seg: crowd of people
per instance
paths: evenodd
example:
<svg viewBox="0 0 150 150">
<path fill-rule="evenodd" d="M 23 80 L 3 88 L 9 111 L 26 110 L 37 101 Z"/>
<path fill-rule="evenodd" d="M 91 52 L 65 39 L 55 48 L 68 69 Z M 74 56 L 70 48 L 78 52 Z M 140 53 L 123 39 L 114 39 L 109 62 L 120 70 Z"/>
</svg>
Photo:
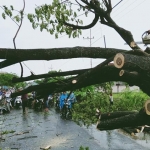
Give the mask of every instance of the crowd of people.
<svg viewBox="0 0 150 150">
<path fill-rule="evenodd" d="M 15 91 L 11 89 L 8 89 L 4 90 L 0 90 L 0 96 L 1 102 L 3 99 L 3 103 L 4 105 L 9 104 L 9 110 L 10 112 L 10 108 L 14 108 L 16 105 L 18 98 L 20 101 L 21 106 L 20 109 L 22 106 L 22 110 L 24 114 L 27 112 L 27 108 L 29 107 L 31 108 L 35 108 L 37 103 L 39 103 L 38 107 L 40 107 L 40 110 L 44 110 L 46 112 L 50 110 L 49 108 L 54 106 L 54 108 L 56 104 L 56 100 L 59 104 L 59 109 L 61 112 L 63 108 L 65 103 L 67 102 L 69 109 L 72 109 L 73 104 L 76 102 L 76 98 L 74 93 L 72 92 L 65 92 L 54 94 L 50 94 L 44 97 L 43 99 L 37 100 L 36 93 L 35 91 L 34 91 L 30 93 L 24 94 L 20 96 L 14 97 L 16 98 L 11 98 L 11 93 L 15 92 Z M 16 91 L 20 91 L 24 89 L 23 88 L 20 88 Z M 9 102 L 8 100 L 9 98 Z"/>
</svg>

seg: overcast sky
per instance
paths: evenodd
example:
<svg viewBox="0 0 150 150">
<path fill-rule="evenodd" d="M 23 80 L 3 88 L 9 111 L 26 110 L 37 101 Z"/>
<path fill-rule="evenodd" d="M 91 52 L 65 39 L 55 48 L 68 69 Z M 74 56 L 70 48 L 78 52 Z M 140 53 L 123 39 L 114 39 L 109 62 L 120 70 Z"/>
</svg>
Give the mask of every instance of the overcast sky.
<svg viewBox="0 0 150 150">
<path fill-rule="evenodd" d="M 90 40 L 86 39 L 86 38 L 90 37 L 90 30 L 83 31 L 80 38 L 73 39 L 69 39 L 67 35 L 64 34 L 57 39 L 55 39 L 54 35 L 51 35 L 45 31 L 41 32 L 38 27 L 35 31 L 32 27 L 29 21 L 25 17 L 22 26 L 16 39 L 16 47 L 24 49 L 43 48 L 65 47 L 84 46 L 90 46 Z M 150 28 L 150 19 L 149 12 L 150 0 L 123 0 L 118 6 L 114 8 L 112 13 L 112 17 L 117 24 L 122 27 L 132 32 L 134 37 L 135 41 L 141 41 L 141 37 L 142 33 Z M 42 61 L 26 61 L 23 63 L 24 71 L 24 76 L 30 75 L 30 69 L 36 74 L 41 74 L 46 73 L 50 70 L 61 70 L 63 71 L 80 69 L 87 68 L 91 68 L 91 63 L 90 59 L 84 58 L 78 59 L 66 59 L 62 60 Z M 99 23 L 95 27 L 91 29 L 91 47 L 104 47 L 104 42 L 103 37 L 105 34 L 106 42 L 106 47 L 125 49 L 129 49 L 131 48 L 123 43 L 125 43 L 117 33 L 112 29 Z M 5 20 L 0 16 L 0 48 L 14 48 L 13 43 L 13 38 L 15 35 L 18 27 L 9 17 Z M 36 5 L 40 5 L 46 3 L 48 4 L 49 0 L 26 0 L 26 4 L 25 13 L 33 13 Z M 13 5 L 16 10 L 21 10 L 23 6 L 23 0 L 11 0 L 11 4 L 9 0 L 0 0 L 0 6 L 7 5 L 5 6 Z M 21 71 L 19 63 L 2 69 L 0 71 L 10 72 L 15 73 L 20 76 Z M 93 15 L 91 15 L 83 20 L 84 24 L 90 23 L 93 19 Z M 92 66 L 94 67 L 102 61 L 101 59 L 92 59 Z M 117 4 L 121 0 L 115 0 L 113 5 Z M 1 15 L 3 11 L 0 7 L 0 13 Z M 146 48 L 142 45 L 139 45 L 144 49 Z"/>
</svg>

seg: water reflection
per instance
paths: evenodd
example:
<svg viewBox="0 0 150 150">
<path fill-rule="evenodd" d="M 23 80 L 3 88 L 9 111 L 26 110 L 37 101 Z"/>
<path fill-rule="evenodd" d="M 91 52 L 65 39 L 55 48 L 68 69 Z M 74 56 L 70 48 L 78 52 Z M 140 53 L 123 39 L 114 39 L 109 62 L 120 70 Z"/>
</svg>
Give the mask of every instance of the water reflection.
<svg viewBox="0 0 150 150">
<path fill-rule="evenodd" d="M 149 133 L 139 132 L 141 133 L 136 133 L 135 137 L 133 137 L 137 143 L 139 143 L 139 144 L 144 146 L 145 147 L 150 148 L 150 134 Z M 135 139 L 135 138 L 136 138 L 137 139 Z"/>
<path fill-rule="evenodd" d="M 138 150 L 141 149 L 141 145 L 145 147 L 145 149 L 149 149 L 150 145 L 150 135 L 148 134 L 142 133 L 135 135 L 137 136 L 135 140 L 133 137 L 131 137 L 126 135 L 122 132 L 120 132 L 120 130 L 103 131 L 98 130 L 95 125 L 93 125 L 88 128 L 88 129 L 84 127 L 94 139 L 96 141 L 101 145 L 99 146 L 103 146 L 104 149 L 108 149 L 115 150 L 119 148 L 122 148 L 122 150 L 129 150 L 134 149 Z M 136 144 L 137 143 L 139 144 Z"/>
<path fill-rule="evenodd" d="M 107 142 L 109 143 L 107 143 L 109 150 L 111 147 L 112 136 L 111 131 L 106 131 Z"/>
</svg>

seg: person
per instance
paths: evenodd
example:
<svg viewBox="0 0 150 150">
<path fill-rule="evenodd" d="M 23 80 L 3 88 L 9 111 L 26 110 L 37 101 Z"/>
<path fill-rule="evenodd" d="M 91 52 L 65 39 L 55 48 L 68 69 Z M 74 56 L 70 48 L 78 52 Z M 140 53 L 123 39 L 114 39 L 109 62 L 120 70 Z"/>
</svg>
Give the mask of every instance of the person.
<svg viewBox="0 0 150 150">
<path fill-rule="evenodd" d="M 6 89 L 5 98 L 5 104 L 7 105 L 8 103 L 9 107 L 9 108 L 7 107 L 9 110 L 10 111 L 10 107 L 13 108 L 11 102 L 11 91 L 8 89 Z"/>
<path fill-rule="evenodd" d="M 26 107 L 28 107 L 28 94 L 23 94 L 21 97 L 22 103 L 22 107 L 24 115 L 26 112 Z"/>
<path fill-rule="evenodd" d="M 52 107 L 54 105 L 53 100 L 53 95 L 51 93 L 48 97 L 47 101 L 47 105 L 50 107 Z"/>
<path fill-rule="evenodd" d="M 70 97 L 69 95 L 68 101 L 70 105 L 69 104 L 69 108 L 72 108 L 73 104 L 76 102 L 76 98 L 73 92 L 71 92 Z"/>
<path fill-rule="evenodd" d="M 111 91 L 109 97 L 110 105 L 113 105 L 113 96 Z"/>
<path fill-rule="evenodd" d="M 12 97 L 11 96 L 11 91 L 7 89 L 6 90 L 5 97 L 8 98 Z"/>
<path fill-rule="evenodd" d="M 43 99 L 44 103 L 44 111 L 47 112 L 49 111 L 49 108 L 47 100 L 48 100 L 48 96 L 47 95 L 43 97 L 45 98 Z"/>
<path fill-rule="evenodd" d="M 66 100 L 67 96 L 66 92 L 64 92 L 60 95 L 59 99 L 59 103 L 60 109 L 61 111 L 64 105 L 64 101 Z"/>
</svg>

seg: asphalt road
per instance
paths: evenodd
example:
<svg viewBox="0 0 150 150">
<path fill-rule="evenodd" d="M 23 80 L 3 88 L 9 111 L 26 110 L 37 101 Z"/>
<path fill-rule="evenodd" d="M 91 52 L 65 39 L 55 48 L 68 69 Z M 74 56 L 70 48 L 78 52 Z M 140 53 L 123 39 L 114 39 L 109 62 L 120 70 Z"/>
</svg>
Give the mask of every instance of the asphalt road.
<svg viewBox="0 0 150 150">
<path fill-rule="evenodd" d="M 41 112 L 34 112 L 31 108 L 28 112 L 28 114 L 24 115 L 22 113 L 22 109 L 18 110 L 12 110 L 10 114 L 0 115 L 0 132 L 8 131 L 9 134 L 3 134 L 0 138 L 0 147 L 3 150 L 7 149 L 20 150 L 40 150 L 41 147 L 46 147 L 50 145 L 52 150 L 79 150 L 80 146 L 89 147 L 89 150 L 132 150 L 130 149 L 139 150 L 148 150 L 148 145 L 144 145 L 137 143 L 137 141 L 121 133 L 116 130 L 112 131 L 100 131 L 96 129 L 93 125 L 88 129 L 79 126 L 72 121 L 64 120 L 60 118 L 59 114 L 55 113 L 53 109 L 48 113 L 50 114 L 45 114 Z M 9 133 L 12 129 L 15 133 Z"/>
</svg>

